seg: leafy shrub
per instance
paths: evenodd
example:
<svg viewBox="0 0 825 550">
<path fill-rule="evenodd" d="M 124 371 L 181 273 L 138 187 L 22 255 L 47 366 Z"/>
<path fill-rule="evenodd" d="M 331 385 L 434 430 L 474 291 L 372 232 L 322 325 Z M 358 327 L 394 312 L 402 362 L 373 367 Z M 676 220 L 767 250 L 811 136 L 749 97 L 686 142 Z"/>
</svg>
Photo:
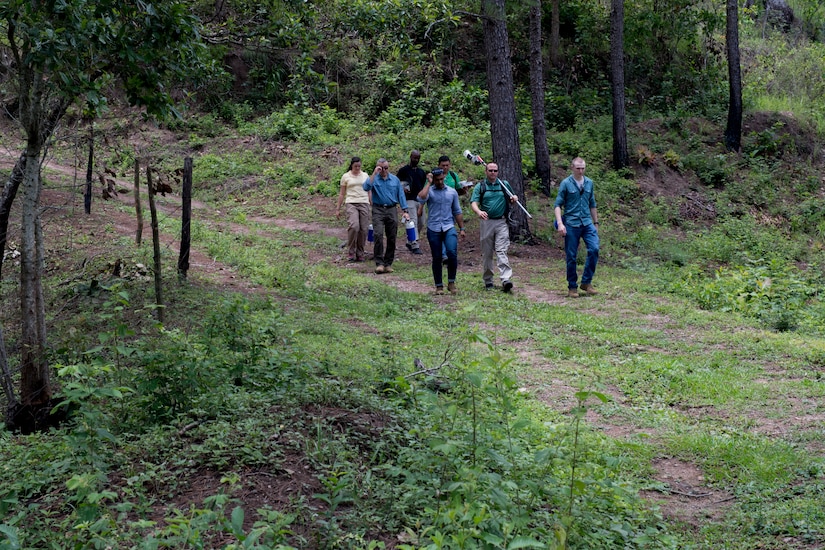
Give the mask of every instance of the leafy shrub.
<svg viewBox="0 0 825 550">
<path fill-rule="evenodd" d="M 683 163 L 679 154 L 672 149 L 670 149 L 664 153 L 662 157 L 665 164 L 669 167 L 677 171 L 681 172 L 684 167 Z"/>
<path fill-rule="evenodd" d="M 636 149 L 636 159 L 639 164 L 647 167 L 651 166 L 655 163 L 656 157 L 655 153 L 648 148 L 640 144 Z"/>
<path fill-rule="evenodd" d="M 771 158 L 780 156 L 792 142 L 787 132 L 780 131 L 785 125 L 782 121 L 777 121 L 771 127 L 759 132 L 751 132 L 744 137 L 742 145 L 743 153 L 752 157 L 762 157 Z"/>
<path fill-rule="evenodd" d="M 825 222 L 825 199 L 818 197 L 814 197 L 796 204 L 790 214 L 791 225 L 791 229 L 795 231 L 801 231 L 810 234 L 817 234 L 819 225 Z"/>
<path fill-rule="evenodd" d="M 178 330 L 168 330 L 163 332 L 163 340 L 158 347 L 158 342 L 143 342 L 149 349 L 138 354 L 142 364 L 135 374 L 138 396 L 136 400 L 137 410 L 143 412 L 143 422 L 148 423 L 167 421 L 176 415 L 189 410 L 198 403 L 206 404 L 206 409 L 214 409 L 214 405 L 220 401 L 214 394 L 208 399 L 203 398 L 220 383 L 214 377 L 213 364 L 203 347 Z"/>
<path fill-rule="evenodd" d="M 732 172 L 732 167 L 730 166 L 726 155 L 722 154 L 707 156 L 700 153 L 693 153 L 685 157 L 684 162 L 685 169 L 693 170 L 700 181 L 705 185 L 716 188 L 722 188 L 729 182 Z"/>
<path fill-rule="evenodd" d="M 243 130 L 264 140 L 298 141 L 305 143 L 316 143 L 325 135 L 337 135 L 351 126 L 344 118 L 340 117 L 334 109 L 324 106 L 315 109 L 307 107 L 300 107 L 293 105 L 287 105 L 282 109 L 273 113 L 249 126 L 245 126 Z"/>
<path fill-rule="evenodd" d="M 618 202 L 629 203 L 633 203 L 640 200 L 642 194 L 641 189 L 638 183 L 628 177 L 623 177 L 623 175 L 614 171 L 610 171 L 598 175 L 597 186 L 596 190 L 597 196 L 597 202 L 601 204 L 612 204 Z M 597 178 L 592 173 L 590 177 Z"/>
<path fill-rule="evenodd" d="M 230 101 L 223 101 L 214 109 L 218 117 L 225 122 L 232 124 L 237 127 L 253 118 L 254 114 L 254 110 L 252 106 L 249 102 L 238 103 Z"/>
<path fill-rule="evenodd" d="M 805 247 L 800 243 L 790 240 L 784 232 L 777 228 L 762 226 L 752 217 L 732 218 L 725 219 L 709 230 L 698 233 L 690 244 L 690 250 L 696 261 L 703 263 L 744 263 L 752 259 L 770 259 L 801 260 L 805 254 Z"/>
<path fill-rule="evenodd" d="M 695 299 L 703 308 L 724 311 L 736 312 L 748 317 L 756 318 L 775 330 L 791 330 L 799 324 L 800 315 L 808 306 L 809 299 L 817 294 L 817 281 L 791 264 L 778 260 L 764 262 L 750 262 L 742 266 L 718 268 L 712 279 L 706 279 L 694 271 L 689 273 L 675 286 L 678 291 Z"/>
<path fill-rule="evenodd" d="M 308 186 L 308 190 L 310 193 L 317 194 L 328 197 L 332 197 L 336 196 L 339 192 L 339 186 L 334 182 L 326 180 L 319 180 L 316 184 Z"/>
<path fill-rule="evenodd" d="M 575 126 L 576 122 L 577 110 L 572 98 L 561 90 L 548 90 L 545 94 L 545 119 L 549 128 L 562 131 L 567 130 Z"/>
<path fill-rule="evenodd" d="M 742 172 L 740 178 L 730 180 L 725 187 L 724 194 L 725 198 L 732 203 L 742 204 L 764 208 L 775 205 L 777 197 L 780 191 L 777 185 L 777 180 L 770 168 L 763 162 L 758 162 L 758 166 L 751 170 Z"/>
</svg>

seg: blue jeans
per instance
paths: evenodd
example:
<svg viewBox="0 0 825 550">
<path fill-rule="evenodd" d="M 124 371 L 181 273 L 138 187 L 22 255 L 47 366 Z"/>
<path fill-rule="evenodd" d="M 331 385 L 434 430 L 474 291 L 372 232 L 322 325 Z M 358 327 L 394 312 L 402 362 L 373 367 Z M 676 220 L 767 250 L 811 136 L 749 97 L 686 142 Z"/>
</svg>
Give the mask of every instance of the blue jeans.
<svg viewBox="0 0 825 550">
<path fill-rule="evenodd" d="M 594 275 L 598 261 L 600 243 L 599 242 L 598 232 L 594 224 L 576 227 L 566 226 L 567 232 L 565 239 L 566 266 L 568 289 L 577 289 L 577 254 L 580 240 L 584 241 L 587 252 L 586 260 L 581 280 L 582 285 L 590 284 Z"/>
<path fill-rule="evenodd" d="M 435 286 L 443 286 L 443 272 L 441 251 L 443 246 L 446 251 L 447 260 L 448 282 L 455 282 L 457 271 L 457 250 L 458 236 L 454 226 L 445 231 L 435 231 L 427 228 L 427 238 L 430 246 L 432 258 L 432 269 Z"/>
</svg>

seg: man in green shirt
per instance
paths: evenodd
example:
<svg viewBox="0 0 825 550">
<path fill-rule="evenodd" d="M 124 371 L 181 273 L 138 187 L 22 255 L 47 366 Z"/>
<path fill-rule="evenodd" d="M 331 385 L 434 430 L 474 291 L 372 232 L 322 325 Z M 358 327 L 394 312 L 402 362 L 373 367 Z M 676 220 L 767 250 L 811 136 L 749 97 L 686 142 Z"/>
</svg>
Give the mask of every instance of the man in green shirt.
<svg viewBox="0 0 825 550">
<path fill-rule="evenodd" d="M 513 289 L 512 276 L 512 271 L 507 254 L 510 241 L 507 220 L 510 202 L 516 202 L 518 199 L 507 181 L 503 181 L 498 178 L 498 165 L 494 163 L 488 163 L 485 170 L 486 178 L 479 184 L 475 186 L 471 199 L 471 208 L 480 218 L 480 224 L 483 271 L 483 281 L 487 290 L 493 289 L 493 253 L 496 257 L 503 291 L 508 293 Z M 504 186 L 509 190 L 509 199 Z"/>
<path fill-rule="evenodd" d="M 451 170 L 451 159 L 446 155 L 442 155 L 438 160 L 438 167 L 444 171 L 445 175 L 445 186 L 455 189 L 460 195 L 465 193 L 459 181 L 459 178 L 457 174 Z"/>
</svg>

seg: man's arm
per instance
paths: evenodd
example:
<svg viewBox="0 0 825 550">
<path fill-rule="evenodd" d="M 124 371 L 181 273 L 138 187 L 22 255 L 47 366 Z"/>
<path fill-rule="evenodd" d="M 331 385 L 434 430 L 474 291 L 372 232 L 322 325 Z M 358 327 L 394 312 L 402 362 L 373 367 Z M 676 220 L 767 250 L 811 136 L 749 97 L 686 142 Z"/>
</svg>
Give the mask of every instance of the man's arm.
<svg viewBox="0 0 825 550">
<path fill-rule="evenodd" d="M 457 225 L 459 229 L 459 235 L 462 239 L 466 237 L 465 228 L 465 223 L 463 219 L 463 215 L 460 213 L 454 216 Z"/>
<path fill-rule="evenodd" d="M 371 177 L 369 175 L 362 186 L 365 191 L 371 191 L 374 185 L 375 178 L 379 174 L 380 170 L 379 166 L 377 164 Z"/>
<path fill-rule="evenodd" d="M 592 221 L 594 225 L 599 225 L 598 217 L 597 212 L 597 208 L 593 207 L 594 208 L 590 208 L 590 212 Z"/>
<path fill-rule="evenodd" d="M 421 191 L 417 195 L 419 202 L 426 202 L 428 197 L 431 184 L 432 180 L 432 174 L 428 173 L 426 177 L 426 182 L 424 186 Z"/>
<path fill-rule="evenodd" d="M 395 178 L 396 190 L 399 204 L 402 210 L 402 219 L 409 219 L 408 206 L 404 192 L 401 184 L 397 177 L 393 176 Z"/>
<path fill-rule="evenodd" d="M 478 202 L 471 202 L 471 207 L 474 212 L 478 215 L 480 219 L 486 220 L 488 217 L 488 213 L 480 209 L 479 204 Z"/>
<path fill-rule="evenodd" d="M 502 180 L 502 186 L 506 188 L 509 192 L 509 200 L 512 202 L 516 202 L 518 201 L 518 197 L 514 192 L 508 181 L 504 180 Z"/>
<path fill-rule="evenodd" d="M 554 211 L 557 228 L 558 232 L 565 236 L 567 232 L 564 224 L 562 220 L 561 209 L 559 206 L 555 206 Z"/>
</svg>

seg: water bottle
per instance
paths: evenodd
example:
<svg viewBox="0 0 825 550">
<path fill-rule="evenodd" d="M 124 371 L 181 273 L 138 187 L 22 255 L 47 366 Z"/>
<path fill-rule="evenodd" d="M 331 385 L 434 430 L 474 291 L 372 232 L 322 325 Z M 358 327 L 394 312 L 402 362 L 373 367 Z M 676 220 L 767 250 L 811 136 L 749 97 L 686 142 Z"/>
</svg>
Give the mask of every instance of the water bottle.
<svg viewBox="0 0 825 550">
<path fill-rule="evenodd" d="M 409 218 L 405 223 L 406 232 L 407 236 L 407 240 L 411 242 L 417 240 L 417 236 L 415 227 L 415 223 Z"/>
<path fill-rule="evenodd" d="M 369 224 L 368 228 L 367 241 L 371 243 L 374 242 L 374 232 L 373 225 Z"/>
</svg>

